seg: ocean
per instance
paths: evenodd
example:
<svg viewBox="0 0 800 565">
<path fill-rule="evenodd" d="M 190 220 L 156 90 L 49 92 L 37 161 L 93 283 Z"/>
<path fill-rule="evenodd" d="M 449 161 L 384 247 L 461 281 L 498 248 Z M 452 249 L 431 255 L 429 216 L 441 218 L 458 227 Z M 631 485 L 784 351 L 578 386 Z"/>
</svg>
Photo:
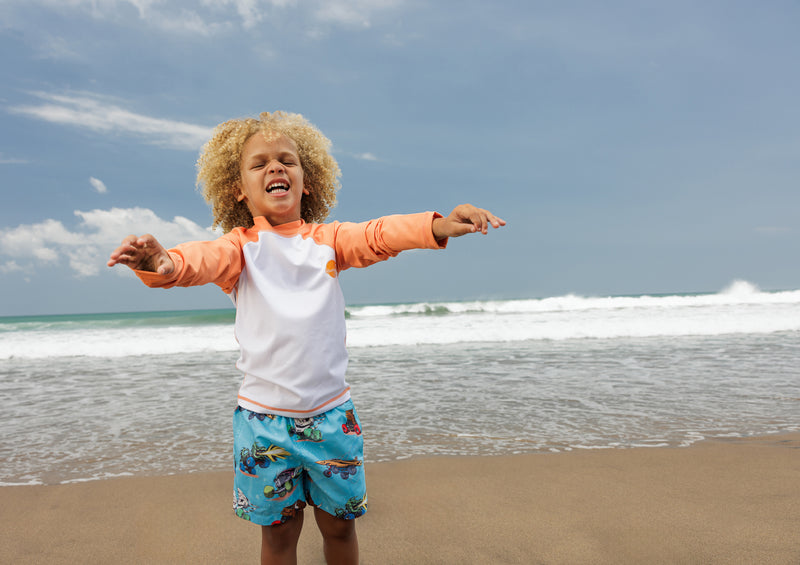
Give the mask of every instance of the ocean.
<svg viewBox="0 0 800 565">
<path fill-rule="evenodd" d="M 512 454 L 661 446 L 684 447 L 707 438 L 751 436 L 800 431 L 800 290 L 764 292 L 740 280 L 718 293 L 647 296 L 588 297 L 571 295 L 549 298 L 348 306 L 349 384 L 364 428 L 367 461 L 388 461 L 420 456 Z M 234 365 L 238 355 L 232 328 L 233 310 L 206 310 L 0 318 L 0 486 L 68 483 L 124 476 L 228 470 L 232 468 L 231 418 L 240 377 Z"/>
</svg>

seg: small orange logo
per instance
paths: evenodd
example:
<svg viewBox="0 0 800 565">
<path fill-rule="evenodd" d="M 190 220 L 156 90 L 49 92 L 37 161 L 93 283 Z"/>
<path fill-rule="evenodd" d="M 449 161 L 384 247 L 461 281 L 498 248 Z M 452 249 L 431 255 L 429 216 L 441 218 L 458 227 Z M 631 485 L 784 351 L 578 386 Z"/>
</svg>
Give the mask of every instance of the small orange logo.
<svg viewBox="0 0 800 565">
<path fill-rule="evenodd" d="M 326 267 L 326 273 L 332 277 L 332 278 L 336 278 L 337 274 L 337 269 L 335 261 L 331 260 L 327 262 Z"/>
</svg>

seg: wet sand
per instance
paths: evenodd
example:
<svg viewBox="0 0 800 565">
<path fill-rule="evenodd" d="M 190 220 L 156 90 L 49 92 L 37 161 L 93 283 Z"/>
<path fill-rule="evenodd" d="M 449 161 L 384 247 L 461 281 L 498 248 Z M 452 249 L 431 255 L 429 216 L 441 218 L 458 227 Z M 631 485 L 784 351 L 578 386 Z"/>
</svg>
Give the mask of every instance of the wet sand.
<svg viewBox="0 0 800 565">
<path fill-rule="evenodd" d="M 705 441 L 688 448 L 645 448 L 478 458 L 440 457 L 367 465 L 370 511 L 357 521 L 362 564 L 562 563 L 567 564 L 716 563 L 800 564 L 800 433 L 756 438 Z M 259 528 L 234 517 L 232 510 L 232 476 L 228 473 L 202 473 L 176 476 L 124 478 L 53 486 L 0 487 L 0 563 L 138 563 L 257 563 L 260 540 Z M 300 564 L 323 563 L 320 537 L 309 514 L 299 543 Z"/>
</svg>

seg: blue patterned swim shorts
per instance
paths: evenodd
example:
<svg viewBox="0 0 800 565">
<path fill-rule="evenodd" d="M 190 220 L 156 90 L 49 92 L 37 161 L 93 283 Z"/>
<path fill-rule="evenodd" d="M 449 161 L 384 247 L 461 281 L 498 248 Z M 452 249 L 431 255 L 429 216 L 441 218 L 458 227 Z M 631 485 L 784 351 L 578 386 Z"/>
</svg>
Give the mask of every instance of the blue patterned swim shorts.
<svg viewBox="0 0 800 565">
<path fill-rule="evenodd" d="M 234 510 L 239 517 L 260 525 L 273 525 L 285 522 L 308 504 L 315 506 L 334 516 L 345 519 L 353 519 L 364 514 L 367 509 L 366 483 L 363 462 L 363 442 L 360 423 L 352 402 L 348 401 L 328 412 L 309 418 L 290 418 L 277 415 L 256 413 L 240 407 L 235 410 L 233 418 L 235 475 L 233 504 Z"/>
</svg>

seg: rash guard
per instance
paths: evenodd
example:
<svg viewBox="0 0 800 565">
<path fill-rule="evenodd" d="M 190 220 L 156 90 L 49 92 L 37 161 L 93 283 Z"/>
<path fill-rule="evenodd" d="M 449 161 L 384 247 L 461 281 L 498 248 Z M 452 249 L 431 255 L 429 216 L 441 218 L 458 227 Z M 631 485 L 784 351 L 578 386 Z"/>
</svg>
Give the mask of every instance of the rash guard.
<svg viewBox="0 0 800 565">
<path fill-rule="evenodd" d="M 334 408 L 350 398 L 350 390 L 345 379 L 348 360 L 346 349 L 345 304 L 338 278 L 340 272 L 351 267 L 365 267 L 397 255 L 400 251 L 417 248 L 437 249 L 446 247 L 447 240 L 435 240 L 430 226 L 437 213 L 388 216 L 362 223 L 308 224 L 301 220 L 272 227 L 264 217 L 256 217 L 252 228 L 237 228 L 215 240 L 184 243 L 168 251 L 176 269 L 168 275 L 136 270 L 137 276 L 149 287 L 193 286 L 214 283 L 231 296 L 236 307 L 235 335 L 240 347 L 240 357 L 236 365 L 244 374 L 238 397 L 238 405 L 255 412 L 275 414 L 291 417 L 310 417 Z"/>
</svg>

